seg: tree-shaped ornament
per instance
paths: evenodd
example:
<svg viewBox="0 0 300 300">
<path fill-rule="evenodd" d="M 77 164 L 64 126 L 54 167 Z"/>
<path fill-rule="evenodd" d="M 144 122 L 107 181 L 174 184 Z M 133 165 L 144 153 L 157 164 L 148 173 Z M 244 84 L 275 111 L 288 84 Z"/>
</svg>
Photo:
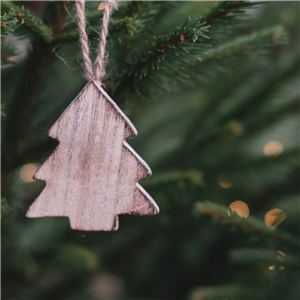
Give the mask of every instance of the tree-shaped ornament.
<svg viewBox="0 0 300 300">
<path fill-rule="evenodd" d="M 39 217 L 62 216 L 70 217 L 71 229 L 96 231 L 100 230 L 109 231 L 118 229 L 118 214 L 153 215 L 159 213 L 159 208 L 151 197 L 137 182 L 150 176 L 152 171 L 145 162 L 130 146 L 124 139 L 131 138 L 137 135 L 137 130 L 126 116 L 102 88 L 100 81 L 90 80 L 78 96 L 69 106 L 49 131 L 48 135 L 60 142 L 54 152 L 35 173 L 34 179 L 46 181 L 46 187 L 30 207 L 26 216 L 32 218 Z M 110 6 L 106 5 L 105 9 Z"/>
</svg>

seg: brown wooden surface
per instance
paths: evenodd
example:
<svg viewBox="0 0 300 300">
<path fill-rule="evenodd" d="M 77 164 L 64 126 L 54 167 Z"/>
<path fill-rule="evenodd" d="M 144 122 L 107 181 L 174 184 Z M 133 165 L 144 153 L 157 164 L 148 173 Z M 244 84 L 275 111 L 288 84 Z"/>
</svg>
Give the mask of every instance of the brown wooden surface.
<svg viewBox="0 0 300 300">
<path fill-rule="evenodd" d="M 72 229 L 83 230 L 100 230 L 109 231 L 118 229 L 118 214 L 154 215 L 159 212 L 159 208 L 149 194 L 137 182 L 152 175 L 149 167 L 143 160 L 128 144 L 124 139 L 133 137 L 137 135 L 137 131 L 130 121 L 100 86 L 98 82 L 90 81 L 48 132 L 49 136 L 60 141 L 54 152 L 44 163 L 34 175 L 35 179 L 46 181 L 46 187 L 30 207 L 26 216 L 32 218 L 38 217 L 61 216 L 69 217 Z"/>
</svg>

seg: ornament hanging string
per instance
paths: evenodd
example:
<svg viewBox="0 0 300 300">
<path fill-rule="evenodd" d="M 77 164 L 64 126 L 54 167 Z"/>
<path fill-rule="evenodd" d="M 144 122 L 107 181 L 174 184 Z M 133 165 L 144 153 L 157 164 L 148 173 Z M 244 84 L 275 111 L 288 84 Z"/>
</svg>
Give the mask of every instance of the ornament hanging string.
<svg viewBox="0 0 300 300">
<path fill-rule="evenodd" d="M 85 77 L 89 80 L 93 80 L 101 82 L 106 75 L 105 71 L 105 67 L 107 62 L 107 56 L 105 56 L 106 39 L 108 34 L 108 25 L 111 14 L 113 10 L 117 8 L 117 2 L 113 0 L 109 0 L 104 2 L 104 6 L 103 21 L 101 32 L 99 38 L 99 46 L 97 52 L 97 56 L 94 63 L 94 68 L 92 62 L 90 58 L 90 53 L 87 34 L 85 30 L 87 22 L 85 16 L 85 0 L 77 0 L 76 3 L 78 23 L 79 32 L 80 36 L 80 40 L 82 51 L 84 68 L 85 72 Z"/>
</svg>

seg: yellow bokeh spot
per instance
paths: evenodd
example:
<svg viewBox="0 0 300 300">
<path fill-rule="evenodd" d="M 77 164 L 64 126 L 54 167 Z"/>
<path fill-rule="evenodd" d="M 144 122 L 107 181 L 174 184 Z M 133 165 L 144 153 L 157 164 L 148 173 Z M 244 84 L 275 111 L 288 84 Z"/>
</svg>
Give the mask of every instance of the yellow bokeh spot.
<svg viewBox="0 0 300 300">
<path fill-rule="evenodd" d="M 273 230 L 274 229 L 281 223 L 286 219 L 286 214 L 280 209 L 276 208 L 266 213 L 265 218 L 265 223 L 267 227 Z"/>
<path fill-rule="evenodd" d="M 37 171 L 38 167 L 36 164 L 26 164 L 21 168 L 20 175 L 21 179 L 25 182 L 31 182 L 36 181 L 33 178 L 34 173 Z"/>
<path fill-rule="evenodd" d="M 278 253 L 277 258 L 279 261 L 282 261 L 285 256 L 285 254 L 281 251 L 278 250 L 277 253 Z"/>
<path fill-rule="evenodd" d="M 239 216 L 246 218 L 249 216 L 249 210 L 248 206 L 245 202 L 241 201 L 236 201 L 231 204 L 230 205 L 231 210 L 236 212 Z"/>
<path fill-rule="evenodd" d="M 285 255 L 283 252 L 278 250 L 277 253 L 277 260 L 281 263 L 276 263 L 275 265 L 269 266 L 269 270 L 276 272 L 284 270 L 285 268 L 284 266 L 280 266 L 282 263 L 284 259 Z"/>
<path fill-rule="evenodd" d="M 279 268 L 280 272 L 281 271 L 285 269 L 285 267 L 283 266 L 278 266 L 280 267 L 273 265 L 271 266 L 269 266 L 269 270 L 277 272 Z"/>
<path fill-rule="evenodd" d="M 276 156 L 282 153 L 283 152 L 283 148 L 282 144 L 276 141 L 269 141 L 264 147 L 264 151 L 263 151 L 266 156 Z"/>
<path fill-rule="evenodd" d="M 240 123 L 236 122 L 230 122 L 229 125 L 230 130 L 235 133 L 238 133 L 242 132 L 242 127 Z"/>
<path fill-rule="evenodd" d="M 280 33 L 275 32 L 275 33 L 272 34 L 272 38 L 273 40 L 279 38 L 281 36 Z"/>
<path fill-rule="evenodd" d="M 98 10 L 104 10 L 105 6 L 105 3 L 103 2 L 99 5 Z"/>
<path fill-rule="evenodd" d="M 230 188 L 234 185 L 232 183 L 228 182 L 219 181 L 219 185 L 223 188 Z"/>
</svg>

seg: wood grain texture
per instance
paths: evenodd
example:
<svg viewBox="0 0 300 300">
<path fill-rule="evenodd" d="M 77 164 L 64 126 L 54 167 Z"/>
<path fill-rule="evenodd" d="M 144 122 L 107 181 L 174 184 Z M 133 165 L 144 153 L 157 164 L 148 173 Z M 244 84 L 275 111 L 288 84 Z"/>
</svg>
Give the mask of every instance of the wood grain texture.
<svg viewBox="0 0 300 300">
<path fill-rule="evenodd" d="M 124 139 L 136 136 L 137 132 L 134 126 L 102 88 L 98 82 L 90 81 L 48 132 L 49 136 L 60 142 L 54 152 L 35 173 L 34 178 L 46 181 L 46 187 L 30 207 L 26 216 L 32 218 L 40 217 L 61 216 L 69 217 L 71 229 L 94 231 L 109 231 L 118 229 L 118 214 L 153 215 L 159 213 L 159 208 L 151 197 L 137 182 L 151 176 L 151 170 L 145 162 L 129 145 Z"/>
</svg>

